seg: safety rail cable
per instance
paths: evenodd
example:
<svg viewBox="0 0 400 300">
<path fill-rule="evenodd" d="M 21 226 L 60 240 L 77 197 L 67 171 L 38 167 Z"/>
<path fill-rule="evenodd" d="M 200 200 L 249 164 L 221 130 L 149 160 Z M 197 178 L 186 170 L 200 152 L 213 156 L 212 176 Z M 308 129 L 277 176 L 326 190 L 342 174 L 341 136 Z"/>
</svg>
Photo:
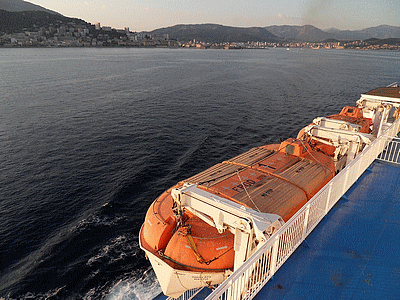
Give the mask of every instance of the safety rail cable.
<svg viewBox="0 0 400 300">
<path fill-rule="evenodd" d="M 222 300 L 253 299 L 255 296 L 283 264 L 336 203 L 347 191 L 379 155 L 385 149 L 389 146 L 394 137 L 398 134 L 400 126 L 400 121 L 398 118 L 384 133 L 384 134 L 376 139 L 367 147 L 344 169 L 337 175 L 309 201 L 255 253 L 236 271 L 213 291 L 205 300 Z"/>
</svg>

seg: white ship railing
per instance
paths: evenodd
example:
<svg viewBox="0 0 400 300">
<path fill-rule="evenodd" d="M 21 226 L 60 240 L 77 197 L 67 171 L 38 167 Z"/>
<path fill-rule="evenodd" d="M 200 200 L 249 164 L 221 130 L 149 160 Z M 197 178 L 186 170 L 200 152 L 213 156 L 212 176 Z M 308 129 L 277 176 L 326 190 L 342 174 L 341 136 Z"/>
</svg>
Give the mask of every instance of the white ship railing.
<svg viewBox="0 0 400 300">
<path fill-rule="evenodd" d="M 204 287 L 200 287 L 200 288 L 193 289 L 185 291 L 182 295 L 177 298 L 168 297 L 167 300 L 190 300 L 194 298 L 203 288 Z"/>
<path fill-rule="evenodd" d="M 389 136 L 390 142 L 387 146 L 380 155 L 379 154 L 378 160 L 387 162 L 391 163 L 400 164 L 400 139 L 398 138 L 394 138 L 392 139 L 391 140 Z"/>
<path fill-rule="evenodd" d="M 398 134 L 400 126 L 400 120 L 396 120 L 393 124 L 385 130 L 384 134 L 376 139 L 367 147 L 344 169 L 336 176 L 323 188 L 299 211 L 281 228 L 253 255 L 236 271 L 213 292 L 205 300 L 224 300 L 253 299 L 255 296 L 283 264 L 336 203 L 380 154 L 384 151 L 389 154 L 388 148 L 393 145 L 392 140 Z M 395 156 L 390 154 L 391 159 Z M 396 150 L 399 144 L 396 144 Z"/>
</svg>

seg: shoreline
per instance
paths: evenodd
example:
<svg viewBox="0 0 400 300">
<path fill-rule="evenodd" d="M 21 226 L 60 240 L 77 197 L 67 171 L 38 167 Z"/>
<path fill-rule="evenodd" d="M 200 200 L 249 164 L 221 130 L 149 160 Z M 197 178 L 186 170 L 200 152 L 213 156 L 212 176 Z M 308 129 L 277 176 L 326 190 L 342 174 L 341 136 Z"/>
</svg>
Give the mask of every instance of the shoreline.
<svg viewBox="0 0 400 300">
<path fill-rule="evenodd" d="M 202 50 L 265 50 L 276 49 L 297 50 L 352 50 L 375 51 L 400 51 L 400 45 L 395 48 L 371 48 L 367 47 L 341 48 L 330 48 L 322 47 L 318 48 L 306 47 L 293 47 L 287 46 L 267 47 L 242 47 L 228 46 L 230 47 L 222 46 L 200 47 L 169 46 L 136 46 L 132 45 L 126 46 L 95 46 L 61 45 L 56 45 L 52 46 L 46 45 L 42 46 L 24 45 L 18 45 L 6 44 L 4 45 L 0 45 L 0 49 L 34 49 L 69 48 L 90 48 L 95 49 L 108 48 L 106 49 L 115 48 L 121 48 L 144 49 L 179 49 Z"/>
</svg>

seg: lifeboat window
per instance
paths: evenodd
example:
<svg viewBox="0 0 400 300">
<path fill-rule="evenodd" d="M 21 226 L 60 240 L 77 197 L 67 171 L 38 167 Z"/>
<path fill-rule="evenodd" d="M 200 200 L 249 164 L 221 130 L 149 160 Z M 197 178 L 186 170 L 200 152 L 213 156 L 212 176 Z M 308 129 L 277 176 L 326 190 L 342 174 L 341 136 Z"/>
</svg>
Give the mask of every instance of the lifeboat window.
<svg viewBox="0 0 400 300">
<path fill-rule="evenodd" d="M 303 147 L 303 151 L 302 152 L 303 154 L 307 152 L 307 148 L 305 147 Z"/>
<path fill-rule="evenodd" d="M 348 108 L 347 112 L 351 114 L 352 112 L 353 114 L 353 108 Z"/>
<path fill-rule="evenodd" d="M 292 145 L 287 145 L 286 148 L 286 154 L 288 154 L 293 155 L 295 147 Z"/>
</svg>

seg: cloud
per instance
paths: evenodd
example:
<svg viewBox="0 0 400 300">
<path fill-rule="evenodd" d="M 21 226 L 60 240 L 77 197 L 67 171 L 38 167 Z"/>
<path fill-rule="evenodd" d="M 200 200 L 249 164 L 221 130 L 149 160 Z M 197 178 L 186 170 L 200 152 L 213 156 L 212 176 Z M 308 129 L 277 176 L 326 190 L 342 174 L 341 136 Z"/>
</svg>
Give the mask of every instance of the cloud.
<svg viewBox="0 0 400 300">
<path fill-rule="evenodd" d="M 288 15 L 280 13 L 279 14 L 272 16 L 268 17 L 266 20 L 266 21 L 268 24 L 265 25 L 300 25 L 302 20 L 302 18 L 291 15 Z"/>
<path fill-rule="evenodd" d="M 323 24 L 326 20 L 331 18 L 330 16 L 335 1 L 333 0 L 310 0 L 306 2 L 305 1 L 304 11 L 302 15 L 302 19 L 304 24 L 308 24 L 317 25 Z M 336 3 L 338 2 L 337 0 Z"/>
<path fill-rule="evenodd" d="M 399 25 L 398 13 L 400 9 L 400 0 L 366 0 L 362 1 L 358 0 L 307 0 L 301 4 L 301 12 L 302 24 L 310 24 L 322 28 L 336 27 L 342 29 L 358 29 L 385 24 L 397 26 Z"/>
</svg>

